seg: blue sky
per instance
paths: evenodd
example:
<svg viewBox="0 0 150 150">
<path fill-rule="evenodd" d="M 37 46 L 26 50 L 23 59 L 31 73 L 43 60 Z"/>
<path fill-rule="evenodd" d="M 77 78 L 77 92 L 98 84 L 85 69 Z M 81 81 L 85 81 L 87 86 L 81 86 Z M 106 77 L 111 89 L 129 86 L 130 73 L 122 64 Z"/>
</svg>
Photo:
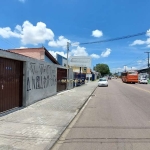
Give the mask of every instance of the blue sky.
<svg viewBox="0 0 150 150">
<path fill-rule="evenodd" d="M 43 45 L 55 56 L 56 52 L 64 56 L 66 55 L 66 45 L 67 41 L 71 43 L 69 55 L 76 56 L 92 56 L 92 67 L 99 63 L 105 63 L 109 65 L 111 72 L 115 72 L 122 71 L 125 65 L 129 69 L 134 68 L 139 69 L 147 67 L 147 56 L 146 51 L 150 51 L 150 34 L 148 31 L 150 30 L 149 12 L 150 1 L 148 0 L 141 1 L 133 0 L 81 0 L 18 0 L 1 0 L 0 3 L 1 8 L 0 11 L 0 48 L 5 49 L 27 47 L 40 47 Z M 141 32 L 147 32 L 145 35 L 127 39 L 103 43 L 84 45 L 79 43 L 98 41 L 106 39 L 114 38 L 132 34 L 140 33 Z"/>
</svg>

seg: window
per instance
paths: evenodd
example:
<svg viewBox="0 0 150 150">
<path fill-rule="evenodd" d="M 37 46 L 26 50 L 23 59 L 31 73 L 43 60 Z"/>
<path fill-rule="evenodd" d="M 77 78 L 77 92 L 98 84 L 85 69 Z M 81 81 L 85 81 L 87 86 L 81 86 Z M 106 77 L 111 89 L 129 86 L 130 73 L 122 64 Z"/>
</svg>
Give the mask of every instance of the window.
<svg viewBox="0 0 150 150">
<path fill-rule="evenodd" d="M 128 72 L 129 75 L 137 75 L 137 72 Z"/>
<path fill-rule="evenodd" d="M 98 80 L 100 81 L 106 81 L 106 79 L 105 78 L 101 78 L 101 79 Z"/>
</svg>

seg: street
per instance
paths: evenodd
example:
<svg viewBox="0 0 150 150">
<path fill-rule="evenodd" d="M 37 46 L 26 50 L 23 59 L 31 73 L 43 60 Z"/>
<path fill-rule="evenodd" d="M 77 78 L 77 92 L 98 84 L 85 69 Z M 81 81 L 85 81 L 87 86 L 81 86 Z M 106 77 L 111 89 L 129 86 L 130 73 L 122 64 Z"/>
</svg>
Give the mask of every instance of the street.
<svg viewBox="0 0 150 150">
<path fill-rule="evenodd" d="M 119 79 L 113 79 L 109 81 L 109 87 L 97 87 L 91 98 L 85 107 L 83 111 L 73 126 L 69 127 L 70 132 L 68 134 L 64 135 L 60 139 L 54 147 L 53 150 L 97 150 L 150 150 L 150 84 L 146 85 L 140 84 L 128 84 L 124 83 Z"/>
</svg>

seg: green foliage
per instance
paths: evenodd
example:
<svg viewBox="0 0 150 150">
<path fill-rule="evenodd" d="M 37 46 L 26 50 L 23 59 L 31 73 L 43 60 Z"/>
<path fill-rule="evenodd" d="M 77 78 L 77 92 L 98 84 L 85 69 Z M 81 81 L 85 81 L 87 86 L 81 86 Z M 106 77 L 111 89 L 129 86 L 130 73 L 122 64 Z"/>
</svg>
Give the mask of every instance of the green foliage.
<svg viewBox="0 0 150 150">
<path fill-rule="evenodd" d="M 94 66 L 95 71 L 99 72 L 101 75 L 102 76 L 110 74 L 109 66 L 106 64 L 96 64 L 95 68 Z"/>
<path fill-rule="evenodd" d="M 112 73 L 110 71 L 109 76 L 112 76 Z"/>
</svg>

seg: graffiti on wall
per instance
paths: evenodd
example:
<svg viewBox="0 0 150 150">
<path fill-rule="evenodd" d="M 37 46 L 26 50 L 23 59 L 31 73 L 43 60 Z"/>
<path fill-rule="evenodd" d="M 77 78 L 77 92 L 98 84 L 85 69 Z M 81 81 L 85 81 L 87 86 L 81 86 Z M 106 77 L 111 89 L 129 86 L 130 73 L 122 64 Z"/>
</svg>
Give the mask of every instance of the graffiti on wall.
<svg viewBox="0 0 150 150">
<path fill-rule="evenodd" d="M 30 63 L 29 74 L 30 74 L 28 78 L 27 76 L 27 91 L 33 90 L 36 89 L 42 89 L 47 88 L 51 86 L 56 86 L 56 71 L 55 67 L 51 66 L 53 65 L 48 65 L 40 64 L 38 65 L 34 63 Z"/>
</svg>

